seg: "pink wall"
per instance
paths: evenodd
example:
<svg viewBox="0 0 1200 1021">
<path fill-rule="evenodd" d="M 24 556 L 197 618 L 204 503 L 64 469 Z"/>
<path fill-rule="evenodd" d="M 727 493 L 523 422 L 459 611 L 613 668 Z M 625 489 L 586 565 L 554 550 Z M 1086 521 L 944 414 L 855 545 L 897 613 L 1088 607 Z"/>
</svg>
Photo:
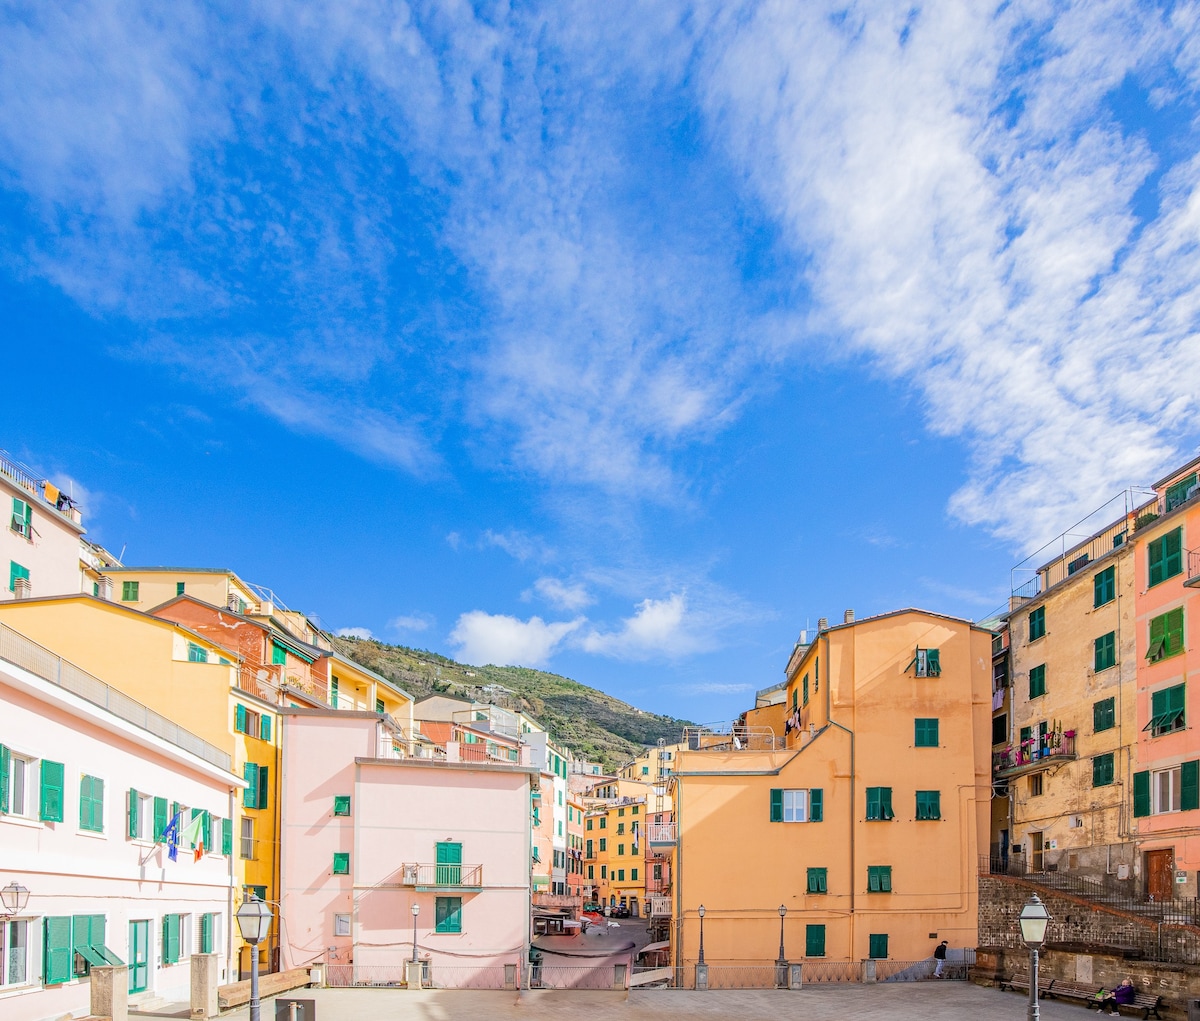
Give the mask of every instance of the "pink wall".
<svg viewBox="0 0 1200 1021">
<path fill-rule="evenodd" d="M 353 962 L 358 980 L 396 980 L 412 951 L 412 903 L 420 905 L 417 940 L 421 957 L 428 955 L 442 977 L 525 959 L 529 922 L 529 770 L 510 767 L 444 763 L 427 760 L 373 760 L 376 721 L 372 714 L 331 713 L 285 713 L 283 733 L 282 803 L 283 909 L 287 927 L 284 956 L 292 967 L 322 958 L 335 967 Z M 482 865 L 481 892 L 445 890 L 420 892 L 404 883 L 403 864 L 434 864 L 437 841 L 461 842 L 464 874 L 473 865 Z M 462 896 L 462 933 L 434 932 L 436 896 Z M 334 852 L 350 853 L 350 875 L 332 875 Z M 334 914 L 351 915 L 351 937 L 334 936 Z M 351 794 L 351 816 L 334 817 L 334 796 Z"/>
</svg>

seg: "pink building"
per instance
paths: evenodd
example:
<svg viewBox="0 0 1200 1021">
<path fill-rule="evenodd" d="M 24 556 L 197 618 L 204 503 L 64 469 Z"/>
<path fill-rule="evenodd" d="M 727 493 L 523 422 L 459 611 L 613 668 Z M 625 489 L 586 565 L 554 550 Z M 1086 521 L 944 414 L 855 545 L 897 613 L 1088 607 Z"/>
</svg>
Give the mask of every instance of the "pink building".
<svg viewBox="0 0 1200 1021">
<path fill-rule="evenodd" d="M 166 720 L 7 627 L 0 624 L 0 888 L 15 882 L 29 892 L 27 905 L 13 917 L 0 917 L 0 1016 L 7 1021 L 28 1021 L 89 1013 L 91 968 L 127 964 L 131 1004 L 148 999 L 188 1000 L 191 953 L 218 953 L 227 975 L 231 949 L 232 888 L 231 828 L 222 824 L 231 817 L 234 792 L 246 785 L 229 771 L 229 756 Z M 198 860 L 186 843 L 172 862 L 157 837 L 174 811 L 199 818 L 208 840 Z"/>
<path fill-rule="evenodd" d="M 403 982 L 405 965 L 413 955 L 414 914 L 418 958 L 428 963 L 428 981 L 438 986 L 499 985 L 506 966 L 525 962 L 529 948 L 530 890 L 530 797 L 537 770 L 520 764 L 395 757 L 388 721 L 372 713 L 284 708 L 281 754 L 281 899 L 283 968 L 324 962 L 330 984 Z"/>
</svg>

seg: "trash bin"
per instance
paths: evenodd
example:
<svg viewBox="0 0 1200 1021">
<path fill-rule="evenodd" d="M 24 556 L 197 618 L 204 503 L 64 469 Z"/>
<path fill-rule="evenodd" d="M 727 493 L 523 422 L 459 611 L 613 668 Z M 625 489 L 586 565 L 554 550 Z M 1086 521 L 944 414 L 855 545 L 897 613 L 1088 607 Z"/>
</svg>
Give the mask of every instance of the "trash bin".
<svg viewBox="0 0 1200 1021">
<path fill-rule="evenodd" d="M 277 998 L 275 1002 L 276 1014 L 276 1021 L 315 1021 L 315 1000 L 309 999 Z"/>
</svg>

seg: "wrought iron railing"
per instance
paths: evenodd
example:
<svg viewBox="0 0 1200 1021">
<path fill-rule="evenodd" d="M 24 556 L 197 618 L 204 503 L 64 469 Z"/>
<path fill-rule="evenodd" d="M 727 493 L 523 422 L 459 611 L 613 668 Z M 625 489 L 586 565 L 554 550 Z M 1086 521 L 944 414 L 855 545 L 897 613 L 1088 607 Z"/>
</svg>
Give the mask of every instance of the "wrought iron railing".
<svg viewBox="0 0 1200 1021">
<path fill-rule="evenodd" d="M 1056 732 L 1046 734 L 1034 739 L 1030 743 L 1007 748 L 993 754 L 993 774 L 999 777 L 1011 773 L 1019 771 L 1027 767 L 1055 760 L 1076 759 L 1074 732 L 1060 734 Z"/>
<path fill-rule="evenodd" d="M 689 751 L 767 751 L 786 749 L 786 739 L 776 735 L 770 727 L 752 727 L 732 723 L 685 727 L 683 734 L 683 741 Z"/>
<path fill-rule="evenodd" d="M 398 874 L 400 885 L 435 888 L 482 888 L 482 864 L 417 864 L 403 864 Z"/>
</svg>

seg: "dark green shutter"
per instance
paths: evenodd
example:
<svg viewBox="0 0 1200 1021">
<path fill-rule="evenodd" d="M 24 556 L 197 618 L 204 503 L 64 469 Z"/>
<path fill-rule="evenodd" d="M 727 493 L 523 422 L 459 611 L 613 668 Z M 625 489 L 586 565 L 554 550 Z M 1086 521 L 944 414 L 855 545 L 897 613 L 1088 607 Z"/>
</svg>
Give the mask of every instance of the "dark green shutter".
<svg viewBox="0 0 1200 1021">
<path fill-rule="evenodd" d="M 244 779 L 248 782 L 243 794 L 243 803 L 245 807 L 254 809 L 259 807 L 259 768 L 255 763 L 247 762 L 244 766 Z"/>
<path fill-rule="evenodd" d="M 826 928 L 824 924 L 807 924 L 806 929 L 806 944 L 805 957 L 825 957 L 825 942 Z"/>
<path fill-rule="evenodd" d="M 213 914 L 206 913 L 201 916 L 200 935 L 200 953 L 209 954 L 213 952 Z"/>
<path fill-rule="evenodd" d="M 270 742 L 272 738 L 272 717 L 265 714 L 261 717 L 260 726 L 260 738 L 266 742 Z"/>
<path fill-rule="evenodd" d="M 138 835 L 139 823 L 139 793 L 134 789 L 130 789 L 128 793 L 128 809 L 127 816 L 128 822 L 127 835 L 131 838 L 136 838 Z"/>
<path fill-rule="evenodd" d="M 888 934 L 869 934 L 869 957 L 873 959 L 886 959 L 888 956 Z"/>
<path fill-rule="evenodd" d="M 233 819 L 221 819 L 222 839 L 222 854 L 228 856 L 232 855 L 233 837 Z"/>
<path fill-rule="evenodd" d="M 823 821 L 823 790 L 818 788 L 810 789 L 809 796 L 809 822 L 818 822 Z"/>
<path fill-rule="evenodd" d="M 11 763 L 11 752 L 5 745 L 0 745 L 0 814 L 6 814 L 10 811 L 9 798 L 9 787 Z"/>
<path fill-rule="evenodd" d="M 350 856 L 348 852 L 334 852 L 333 857 L 332 871 L 334 875 L 347 875 L 349 872 L 349 864 Z"/>
<path fill-rule="evenodd" d="M 333 815 L 336 816 L 348 817 L 351 813 L 351 795 L 336 795 L 334 798 Z"/>
<path fill-rule="evenodd" d="M 40 814 L 41 821 L 63 822 L 64 767 L 62 763 L 42 759 L 41 767 Z"/>
<path fill-rule="evenodd" d="M 60 984 L 72 980 L 73 973 L 72 919 L 68 916 L 45 917 L 44 928 L 43 980 L 46 985 Z"/>
<path fill-rule="evenodd" d="M 161 842 L 163 833 L 169 822 L 167 799 L 162 797 L 155 797 L 153 809 L 154 813 L 154 828 L 153 839 L 157 842 Z"/>
<path fill-rule="evenodd" d="M 1181 810 L 1185 811 L 1200 808 L 1200 760 L 1192 760 L 1181 763 Z"/>
<path fill-rule="evenodd" d="M 1184 629 L 1183 608 L 1179 607 L 1172 610 L 1165 615 L 1165 655 L 1169 656 L 1180 652 L 1184 646 Z"/>
<path fill-rule="evenodd" d="M 269 771 L 267 766 L 258 766 L 258 802 L 257 807 L 260 809 L 265 809 L 269 807 Z"/>
<path fill-rule="evenodd" d="M 240 733 L 247 733 L 247 711 L 245 706 L 241 704 L 235 704 L 235 730 Z"/>
<path fill-rule="evenodd" d="M 771 822 L 782 822 L 783 818 L 783 789 L 770 789 L 770 813 L 769 817 Z"/>
<path fill-rule="evenodd" d="M 1133 781 L 1134 817 L 1142 817 L 1150 815 L 1150 775 L 1148 770 L 1134 773 Z"/>
<path fill-rule="evenodd" d="M 881 810 L 881 818 L 887 820 L 891 820 L 894 816 L 892 805 L 892 788 L 880 788 Z"/>
<path fill-rule="evenodd" d="M 180 955 L 180 916 L 176 914 L 170 914 L 163 917 L 163 964 L 173 964 L 178 962 Z"/>
</svg>

